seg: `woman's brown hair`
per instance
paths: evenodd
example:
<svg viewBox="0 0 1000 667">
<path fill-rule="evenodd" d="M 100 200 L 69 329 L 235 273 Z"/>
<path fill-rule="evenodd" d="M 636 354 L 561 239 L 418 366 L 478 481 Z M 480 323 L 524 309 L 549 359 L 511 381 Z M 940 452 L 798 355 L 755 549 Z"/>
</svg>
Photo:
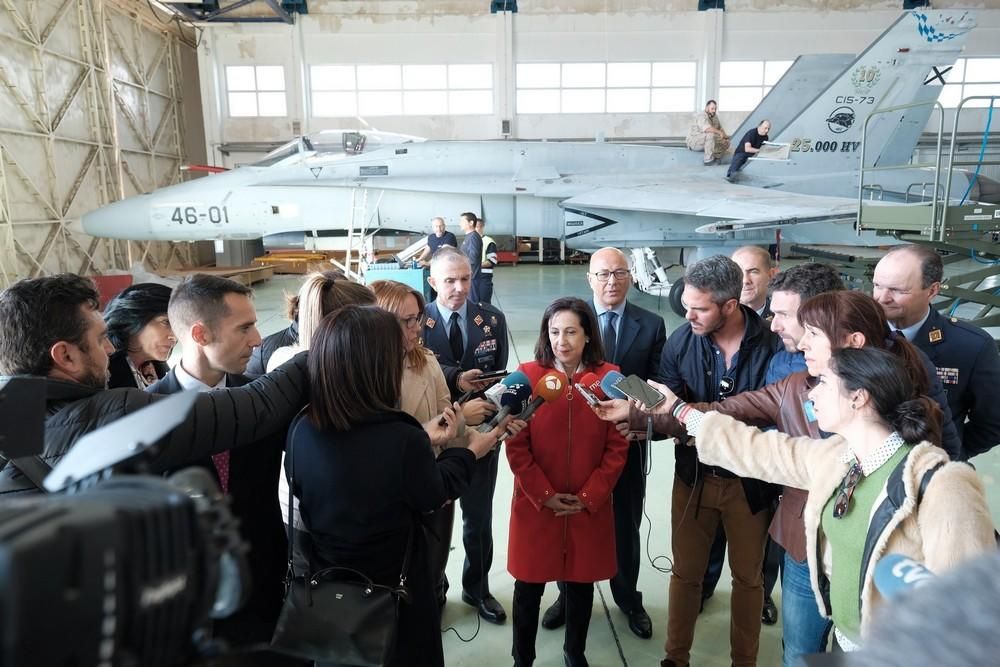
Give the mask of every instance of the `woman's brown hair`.
<svg viewBox="0 0 1000 667">
<path fill-rule="evenodd" d="M 309 420 L 320 430 L 345 431 L 385 413 L 398 411 L 403 368 L 404 346 L 402 332 L 396 317 L 376 306 L 351 305 L 339 309 L 323 318 L 311 340 L 308 364 L 311 402 L 308 411 Z"/>
<path fill-rule="evenodd" d="M 550 344 L 548 332 L 550 320 L 559 312 L 568 311 L 576 314 L 587 339 L 582 358 L 582 362 L 587 369 L 599 366 L 604 360 L 604 352 L 596 317 L 593 311 L 587 303 L 581 299 L 570 297 L 563 297 L 556 300 L 547 307 L 543 315 L 539 337 L 535 347 L 535 359 L 543 366 L 549 368 L 554 367 L 555 357 Z"/>
<path fill-rule="evenodd" d="M 425 302 L 422 294 L 417 290 L 401 282 L 390 280 L 379 280 L 372 282 L 369 286 L 374 294 L 377 305 L 399 318 L 402 316 L 404 306 L 408 297 L 412 295 L 416 300 L 418 308 L 418 316 L 422 319 L 425 307 Z M 406 353 L 407 365 L 419 374 L 427 365 L 427 351 L 421 341 L 415 348 Z M 406 324 L 399 320 L 401 330 Z"/>
<path fill-rule="evenodd" d="M 926 368 L 917 348 L 890 329 L 882 308 L 872 297 L 857 291 L 839 290 L 819 294 L 805 301 L 798 310 L 799 324 L 817 327 L 828 337 L 833 351 L 844 347 L 844 342 L 851 333 L 858 332 L 864 336 L 866 345 L 892 352 L 904 363 L 917 395 L 927 394 L 930 386 Z"/>
</svg>

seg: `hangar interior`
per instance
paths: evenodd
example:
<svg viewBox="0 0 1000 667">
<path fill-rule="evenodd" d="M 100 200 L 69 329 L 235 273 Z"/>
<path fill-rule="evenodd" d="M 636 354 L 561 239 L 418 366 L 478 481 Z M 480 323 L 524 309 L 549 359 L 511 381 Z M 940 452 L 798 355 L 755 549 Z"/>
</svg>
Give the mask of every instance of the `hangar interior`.
<svg viewBox="0 0 1000 667">
<path fill-rule="evenodd" d="M 914 2 L 895 0 L 551 0 L 496 2 L 485 0 L 301 0 L 297 2 L 217 0 L 184 3 L 144 0 L 4 0 L 0 29 L 0 289 L 24 278 L 66 272 L 100 276 L 139 270 L 155 273 L 182 271 L 213 264 L 245 264 L 263 249 L 259 241 L 179 242 L 99 239 L 83 233 L 80 216 L 109 203 L 193 178 L 213 178 L 184 169 L 189 164 L 233 168 L 252 163 L 295 136 L 337 129 L 392 132 L 439 140 L 592 140 L 650 142 L 681 146 L 693 115 L 709 97 L 718 100 L 723 127 L 737 128 L 796 57 L 807 54 L 860 52 Z M 640 584 L 653 624 L 653 640 L 639 640 L 628 631 L 605 586 L 597 597 L 588 645 L 590 663 L 605 666 L 654 664 L 661 658 L 667 613 L 664 555 L 670 553 L 669 505 L 673 462 L 670 448 L 657 450 L 648 476 Z M 541 310 L 557 295 L 588 295 L 583 266 L 516 266 L 497 269 L 496 303 L 507 313 L 514 342 L 511 366 L 530 358 Z M 945 127 L 950 129 L 957 101 L 969 95 L 1000 95 L 1000 0 L 932 2 L 937 9 L 969 7 L 978 22 L 964 53 L 944 79 Z M 483 624 L 478 630 L 475 610 L 460 603 L 454 586 L 442 620 L 462 633 L 444 633 L 447 665 L 496 665 L 508 663 L 511 627 Z M 724 575 L 717 594 L 700 619 L 693 654 L 699 666 L 729 665 L 728 575 Z M 493 593 L 510 610 L 513 581 L 505 570 L 511 472 L 502 464 L 494 505 L 495 552 L 491 580 Z M 277 277 L 255 286 L 260 330 L 265 335 L 285 327 L 283 296 L 298 289 L 298 277 Z M 976 153 L 987 122 L 1000 122 L 984 104 L 963 112 L 960 130 L 966 153 Z M 975 460 L 987 488 L 994 517 L 1000 517 L 1000 456 L 993 452 Z M 759 665 L 781 664 L 781 624 L 761 632 Z M 539 665 L 560 665 L 562 633 L 539 630 Z M 665 316 L 668 333 L 682 323 L 663 299 L 635 292 L 636 303 Z M 461 580 L 461 526 L 456 522 L 449 572 L 452 583 Z M 927 133 L 914 154 L 918 162 L 933 154 L 933 137 Z M 406 240 L 385 239 L 379 249 L 403 248 Z M 454 232 L 459 211 L 440 211 Z M 1000 145 L 993 138 L 984 154 L 998 160 Z M 983 174 L 1000 180 L 1000 166 L 983 166 Z M 552 585 L 543 600 L 543 610 L 555 595 Z M 352 211 L 331 211 L 333 222 Z"/>
</svg>

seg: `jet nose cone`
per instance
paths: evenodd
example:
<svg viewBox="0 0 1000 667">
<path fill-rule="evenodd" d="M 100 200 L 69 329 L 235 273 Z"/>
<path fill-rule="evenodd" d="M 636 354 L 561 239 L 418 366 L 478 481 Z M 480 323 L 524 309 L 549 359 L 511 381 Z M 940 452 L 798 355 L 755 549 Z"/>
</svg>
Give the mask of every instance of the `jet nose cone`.
<svg viewBox="0 0 1000 667">
<path fill-rule="evenodd" d="M 86 214 L 82 218 L 82 225 L 85 232 L 91 236 L 107 238 L 142 240 L 151 238 L 150 217 L 150 208 L 148 195 L 140 195 L 123 200 L 115 202 Z"/>
</svg>

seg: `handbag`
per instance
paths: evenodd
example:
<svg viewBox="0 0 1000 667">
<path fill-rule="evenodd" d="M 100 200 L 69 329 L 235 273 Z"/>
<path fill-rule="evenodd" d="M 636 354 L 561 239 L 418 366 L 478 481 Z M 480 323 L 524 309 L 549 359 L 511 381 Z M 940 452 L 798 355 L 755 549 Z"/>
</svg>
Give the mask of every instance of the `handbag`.
<svg viewBox="0 0 1000 667">
<path fill-rule="evenodd" d="M 285 599 L 271 642 L 274 650 L 308 660 L 336 662 L 364 666 L 381 665 L 390 660 L 395 648 L 399 601 L 410 601 L 406 582 L 414 536 L 414 527 L 411 523 L 398 585 L 394 587 L 378 584 L 362 572 L 352 568 L 333 566 L 311 572 L 295 573 L 293 546 L 296 540 L 293 512 L 294 462 L 293 453 L 294 432 L 301 421 L 301 415 L 290 433 L 286 443 L 290 474 L 288 511 L 289 543 Z"/>
</svg>

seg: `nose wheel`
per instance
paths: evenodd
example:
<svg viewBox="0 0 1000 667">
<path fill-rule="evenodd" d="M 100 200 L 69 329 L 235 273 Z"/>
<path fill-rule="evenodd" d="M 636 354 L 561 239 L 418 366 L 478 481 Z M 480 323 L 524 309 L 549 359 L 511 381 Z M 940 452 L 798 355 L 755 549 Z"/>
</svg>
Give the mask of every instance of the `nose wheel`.
<svg viewBox="0 0 1000 667">
<path fill-rule="evenodd" d="M 686 316 L 686 310 L 682 302 L 683 292 L 685 283 L 683 278 L 677 278 L 671 286 L 668 299 L 671 308 L 675 314 L 682 317 Z"/>
</svg>

